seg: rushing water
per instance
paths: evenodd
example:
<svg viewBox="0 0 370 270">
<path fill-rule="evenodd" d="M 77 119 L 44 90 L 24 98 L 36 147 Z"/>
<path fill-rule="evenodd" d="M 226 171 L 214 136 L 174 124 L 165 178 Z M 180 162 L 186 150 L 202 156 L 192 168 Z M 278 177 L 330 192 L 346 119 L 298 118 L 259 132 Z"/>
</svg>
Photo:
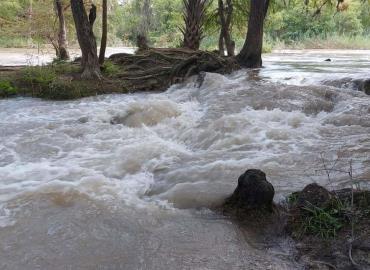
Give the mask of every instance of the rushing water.
<svg viewBox="0 0 370 270">
<path fill-rule="evenodd" d="M 259 168 L 265 171 L 277 192 L 276 200 L 281 200 L 286 194 L 314 181 L 333 188 L 349 186 L 347 173 L 351 162 L 355 178 L 362 187 L 370 187 L 370 97 L 359 91 L 353 90 L 348 82 L 370 76 L 370 60 L 368 52 L 305 52 L 295 53 L 274 53 L 265 57 L 265 69 L 249 71 L 243 70 L 228 76 L 207 74 L 200 88 L 195 78 L 182 85 L 174 86 L 164 93 L 146 93 L 130 95 L 110 95 L 87 98 L 77 101 L 55 102 L 26 98 L 0 100 L 0 269 L 231 269 L 300 269 L 300 264 L 293 261 L 294 253 L 289 240 L 283 237 L 262 240 L 252 233 L 240 229 L 238 225 L 210 210 L 221 203 L 235 189 L 237 177 L 248 168 Z M 331 169 L 329 179 L 324 168 Z M 323 62 L 330 57 L 333 62 Z"/>
</svg>

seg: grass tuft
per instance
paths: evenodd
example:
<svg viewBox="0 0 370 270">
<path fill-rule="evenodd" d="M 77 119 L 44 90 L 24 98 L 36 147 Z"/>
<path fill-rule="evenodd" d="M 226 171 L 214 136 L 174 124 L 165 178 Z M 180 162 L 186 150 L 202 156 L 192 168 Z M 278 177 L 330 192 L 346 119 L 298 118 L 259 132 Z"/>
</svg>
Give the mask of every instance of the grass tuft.
<svg viewBox="0 0 370 270">
<path fill-rule="evenodd" d="M 0 80 L 0 98 L 2 98 L 17 95 L 17 89 L 13 86 L 11 82 L 6 80 Z"/>
</svg>

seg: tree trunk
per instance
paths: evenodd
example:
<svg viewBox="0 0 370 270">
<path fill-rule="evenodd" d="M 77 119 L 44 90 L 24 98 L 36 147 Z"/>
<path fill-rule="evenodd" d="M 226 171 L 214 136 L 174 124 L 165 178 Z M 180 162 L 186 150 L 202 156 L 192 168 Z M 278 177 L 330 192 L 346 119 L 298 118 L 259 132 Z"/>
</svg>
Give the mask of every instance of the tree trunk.
<svg viewBox="0 0 370 270">
<path fill-rule="evenodd" d="M 102 5 L 102 10 L 103 8 L 102 15 L 102 34 L 100 50 L 99 57 L 99 64 L 102 65 L 103 65 L 105 59 L 105 55 L 107 43 L 108 24 L 107 21 L 107 0 L 103 0 Z"/>
<path fill-rule="evenodd" d="M 225 56 L 225 50 L 224 39 L 224 35 L 222 29 L 220 31 L 219 42 L 218 47 L 219 45 L 219 53 L 221 56 Z"/>
<path fill-rule="evenodd" d="M 248 26 L 248 30 L 245 43 L 242 49 L 237 57 L 238 62 L 243 66 L 249 68 L 258 68 L 262 66 L 262 58 L 261 58 L 263 42 L 263 28 L 265 16 L 267 13 L 268 6 L 269 4 L 269 0 L 251 0 L 250 6 L 250 10 Z"/>
<path fill-rule="evenodd" d="M 232 1 L 234 0 L 227 0 L 227 14 L 225 28 L 225 35 L 224 33 L 225 42 L 227 50 L 228 56 L 234 56 L 235 54 L 235 42 L 232 40 L 231 35 L 231 22 L 233 14 L 233 5 Z"/>
<path fill-rule="evenodd" d="M 223 57 L 225 48 L 224 47 L 226 44 L 227 54 L 229 56 L 234 56 L 235 46 L 235 45 L 231 38 L 230 27 L 231 29 L 231 22 L 233 11 L 233 7 L 232 0 L 227 0 L 227 7 L 226 9 L 223 0 L 218 0 L 218 13 L 220 21 L 220 28 L 219 49 L 221 56 L 222 54 Z"/>
<path fill-rule="evenodd" d="M 68 45 L 67 40 L 67 36 L 66 29 L 64 12 L 62 2 L 61 0 L 55 0 L 55 5 L 58 18 L 59 22 L 58 38 L 58 42 L 57 57 L 60 60 L 68 60 L 70 59 L 69 54 L 67 48 Z"/>
<path fill-rule="evenodd" d="M 89 16 L 90 20 L 89 20 L 82 0 L 71 0 L 71 7 L 76 29 L 78 41 L 81 49 L 82 55 L 82 63 L 83 71 L 81 77 L 87 79 L 101 78 L 100 68 L 97 53 L 96 39 L 93 33 L 93 23 L 96 17 L 96 14 L 94 14 L 94 9 L 96 12 L 96 7 L 93 6 L 90 12 Z"/>
<path fill-rule="evenodd" d="M 219 52 L 221 56 L 224 56 L 225 54 L 225 46 L 224 48 L 225 42 L 224 44 L 225 35 L 224 31 L 226 22 L 224 12 L 224 7 L 223 0 L 218 0 L 218 13 L 220 21 L 220 27 L 219 46 Z"/>
<path fill-rule="evenodd" d="M 152 17 L 151 0 L 143 0 L 143 5 L 142 5 L 140 13 L 141 17 L 138 32 L 138 37 L 139 35 L 143 37 L 148 41 L 149 39 L 148 35 L 152 21 Z"/>
<path fill-rule="evenodd" d="M 200 43 L 203 37 L 203 26 L 205 14 L 206 5 L 209 0 L 183 0 L 184 6 L 184 13 L 183 15 L 185 23 L 185 28 L 181 30 L 184 36 L 183 47 L 188 48 L 192 50 L 198 50 L 200 46 Z"/>
</svg>

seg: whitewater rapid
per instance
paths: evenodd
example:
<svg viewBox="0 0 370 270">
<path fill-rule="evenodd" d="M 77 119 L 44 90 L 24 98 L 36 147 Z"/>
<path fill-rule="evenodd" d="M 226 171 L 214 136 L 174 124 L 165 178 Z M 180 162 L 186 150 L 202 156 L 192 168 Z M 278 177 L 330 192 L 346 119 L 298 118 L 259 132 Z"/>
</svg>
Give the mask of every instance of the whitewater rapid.
<svg viewBox="0 0 370 270">
<path fill-rule="evenodd" d="M 321 63 L 323 56 L 305 56 L 312 62 L 298 63 L 294 54 L 273 54 L 265 58 L 266 69 L 261 70 L 239 71 L 229 75 L 207 74 L 201 86 L 195 77 L 180 85 L 173 86 L 164 93 L 146 93 L 127 95 L 109 95 L 59 102 L 27 98 L 0 100 L 0 269 L 300 269 L 300 265 L 293 260 L 294 251 L 288 239 L 283 238 L 267 243 L 244 231 L 231 221 L 210 210 L 221 203 L 235 189 L 237 177 L 248 168 L 261 168 L 275 187 L 277 201 L 283 200 L 285 195 L 314 181 L 331 188 L 349 187 L 350 183 L 346 173 L 351 163 L 357 185 L 368 188 L 370 184 L 370 97 L 343 84 L 338 87 L 323 85 L 323 81 L 338 79 L 338 72 L 333 73 L 326 67 L 335 63 Z M 361 62 L 355 72 L 352 65 L 338 66 L 349 79 L 360 79 L 370 70 L 370 59 L 346 53 L 341 59 L 347 57 Z M 324 168 L 331 168 L 329 178 Z M 286 62 L 280 63 L 283 56 Z"/>
</svg>

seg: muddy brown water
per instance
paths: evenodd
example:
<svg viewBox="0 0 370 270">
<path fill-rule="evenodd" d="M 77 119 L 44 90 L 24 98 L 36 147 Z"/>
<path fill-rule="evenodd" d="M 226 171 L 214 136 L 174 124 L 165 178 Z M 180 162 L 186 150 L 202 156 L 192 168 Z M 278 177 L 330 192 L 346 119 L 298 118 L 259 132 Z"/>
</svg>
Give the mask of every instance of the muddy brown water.
<svg viewBox="0 0 370 270">
<path fill-rule="evenodd" d="M 302 265 L 294 260 L 294 249 L 291 241 L 283 236 L 263 241 L 251 232 L 242 231 L 234 222 L 208 209 L 221 203 L 235 189 L 237 177 L 248 168 L 261 168 L 276 188 L 276 201 L 283 200 L 285 195 L 315 181 L 331 188 L 349 187 L 347 171 L 351 161 L 355 177 L 360 186 L 369 188 L 370 168 L 370 97 L 352 88 L 348 81 L 366 78 L 370 75 L 370 59 L 368 51 L 288 51 L 264 55 L 264 70 L 241 70 L 230 75 L 206 74 L 204 84 L 198 89 L 195 77 L 183 84 L 174 86 L 163 93 L 145 93 L 129 95 L 107 95 L 66 102 L 46 101 L 28 98 L 0 100 L 0 269 L 20 270 L 45 269 L 301 269 Z M 328 81 L 339 82 L 333 86 L 326 85 Z M 329 179 L 324 168 L 331 168 Z M 345 83 L 339 83 L 342 78 L 347 78 Z"/>
</svg>

